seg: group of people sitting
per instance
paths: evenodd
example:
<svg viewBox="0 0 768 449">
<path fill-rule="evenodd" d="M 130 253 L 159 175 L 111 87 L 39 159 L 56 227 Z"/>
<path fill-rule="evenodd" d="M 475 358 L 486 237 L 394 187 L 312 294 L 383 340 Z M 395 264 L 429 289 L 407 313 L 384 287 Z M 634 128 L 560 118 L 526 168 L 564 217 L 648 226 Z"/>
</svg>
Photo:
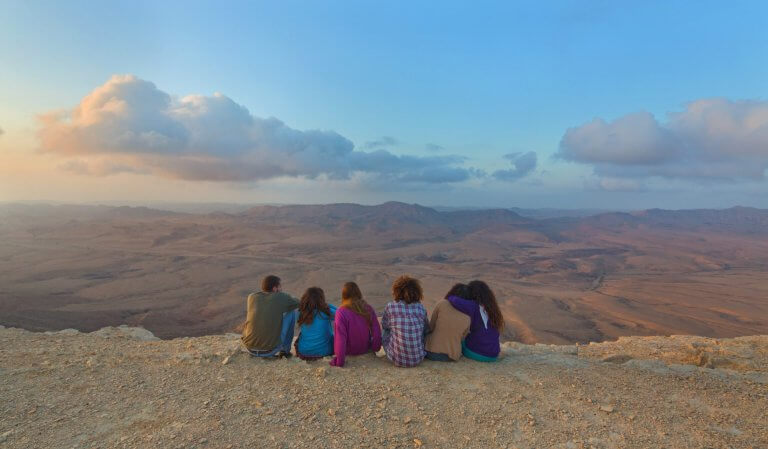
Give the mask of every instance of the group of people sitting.
<svg viewBox="0 0 768 449">
<path fill-rule="evenodd" d="M 243 346 L 255 357 L 290 357 L 295 324 L 299 325 L 300 333 L 294 344 L 295 354 L 303 360 L 315 360 L 332 355 L 331 366 L 344 367 L 347 356 L 379 351 L 383 347 L 387 357 L 397 367 L 414 367 L 426 358 L 435 361 L 457 361 L 463 356 L 477 361 L 492 362 L 497 360 L 500 352 L 500 334 L 504 326 L 504 321 L 493 292 L 485 282 L 477 280 L 464 284 L 455 284 L 435 307 L 430 318 L 422 303 L 423 290 L 418 279 L 405 275 L 398 277 L 392 285 L 392 301 L 385 306 L 380 322 L 374 309 L 365 301 L 358 285 L 354 282 L 344 283 L 341 293 L 341 305 L 337 307 L 326 302 L 324 291 L 318 287 L 309 287 L 299 300 L 283 292 L 280 278 L 271 274 L 263 279 L 260 292 L 249 295 L 247 301 L 247 318 L 242 337 Z"/>
</svg>

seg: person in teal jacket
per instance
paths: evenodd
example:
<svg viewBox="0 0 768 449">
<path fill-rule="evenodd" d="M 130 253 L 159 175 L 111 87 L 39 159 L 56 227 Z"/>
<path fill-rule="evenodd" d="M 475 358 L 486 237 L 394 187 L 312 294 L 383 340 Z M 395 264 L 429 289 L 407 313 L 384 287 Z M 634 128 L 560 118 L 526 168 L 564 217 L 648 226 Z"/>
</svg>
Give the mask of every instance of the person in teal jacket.
<svg viewBox="0 0 768 449">
<path fill-rule="evenodd" d="M 300 333 L 295 345 L 296 355 L 305 360 L 313 360 L 332 355 L 334 351 L 334 337 L 333 333 L 334 317 L 337 307 L 326 303 L 324 292 L 320 287 L 310 287 L 304 292 L 299 305 L 299 317 L 297 322 L 300 326 Z"/>
</svg>

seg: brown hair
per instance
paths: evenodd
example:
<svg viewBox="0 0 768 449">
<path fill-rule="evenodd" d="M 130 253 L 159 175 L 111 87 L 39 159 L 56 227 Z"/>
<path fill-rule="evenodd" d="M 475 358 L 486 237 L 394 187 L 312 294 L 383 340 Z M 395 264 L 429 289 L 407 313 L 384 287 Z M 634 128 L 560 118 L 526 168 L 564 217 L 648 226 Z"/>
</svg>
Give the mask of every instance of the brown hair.
<svg viewBox="0 0 768 449">
<path fill-rule="evenodd" d="M 273 288 L 278 287 L 281 283 L 281 279 L 274 275 L 269 275 L 264 277 L 261 285 L 262 291 L 267 292 L 272 292 Z"/>
<path fill-rule="evenodd" d="M 465 299 L 469 299 L 470 297 L 469 289 L 467 285 L 462 283 L 455 283 L 445 296 L 444 299 L 448 299 L 448 297 L 453 296 L 459 297 Z"/>
<path fill-rule="evenodd" d="M 418 302 L 423 299 L 423 291 L 420 283 L 418 280 L 407 275 L 402 275 L 395 280 L 392 286 L 392 293 L 393 299 L 397 302 L 402 300 L 407 304 Z"/>
<path fill-rule="evenodd" d="M 369 306 L 363 298 L 362 293 L 358 285 L 354 282 L 347 282 L 343 285 L 342 292 L 342 300 L 341 307 L 347 308 L 366 319 L 369 329 L 372 324 L 372 320 L 371 315 L 368 309 Z"/>
<path fill-rule="evenodd" d="M 299 325 L 307 324 L 308 325 L 312 323 L 316 311 L 324 313 L 329 317 L 331 317 L 331 312 L 329 307 L 326 302 L 324 291 L 318 287 L 310 287 L 303 293 L 299 306 L 299 317 L 297 321 Z"/>
<path fill-rule="evenodd" d="M 485 282 L 478 280 L 473 280 L 468 285 L 471 299 L 482 305 L 488 315 L 489 322 L 491 326 L 501 333 L 504 328 L 504 318 L 498 306 L 496 298 L 489 286 Z"/>
</svg>

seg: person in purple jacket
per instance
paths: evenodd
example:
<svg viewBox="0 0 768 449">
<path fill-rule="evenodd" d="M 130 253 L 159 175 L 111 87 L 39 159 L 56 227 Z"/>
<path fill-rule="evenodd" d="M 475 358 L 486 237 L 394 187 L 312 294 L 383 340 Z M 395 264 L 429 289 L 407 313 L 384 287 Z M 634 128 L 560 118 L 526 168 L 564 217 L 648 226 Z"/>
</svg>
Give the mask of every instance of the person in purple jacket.
<svg viewBox="0 0 768 449">
<path fill-rule="evenodd" d="M 455 296 L 451 296 L 447 298 L 453 307 L 469 316 L 471 320 L 469 333 L 462 343 L 462 354 L 469 359 L 485 362 L 492 362 L 497 360 L 500 352 L 500 334 L 504 328 L 504 320 L 493 292 L 485 282 L 478 280 L 474 280 L 468 284 L 471 301 Z"/>
<path fill-rule="evenodd" d="M 344 367 L 346 355 L 358 355 L 370 352 L 377 352 L 381 347 L 381 328 L 374 309 L 364 301 L 360 289 L 355 282 L 346 282 L 342 289 L 342 300 L 341 305 L 336 311 L 334 321 L 334 356 L 330 363 L 331 366 Z"/>
</svg>

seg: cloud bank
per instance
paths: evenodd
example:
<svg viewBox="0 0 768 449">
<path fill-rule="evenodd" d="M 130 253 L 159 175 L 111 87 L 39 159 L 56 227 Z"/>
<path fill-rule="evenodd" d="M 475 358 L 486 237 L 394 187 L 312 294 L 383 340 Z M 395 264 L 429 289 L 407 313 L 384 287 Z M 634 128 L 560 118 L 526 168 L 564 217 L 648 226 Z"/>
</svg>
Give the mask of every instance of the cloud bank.
<svg viewBox="0 0 768 449">
<path fill-rule="evenodd" d="M 252 116 L 246 108 L 218 92 L 212 96 L 192 95 L 178 98 L 160 90 L 152 83 L 130 75 L 117 75 L 82 99 L 81 103 L 70 110 L 51 112 L 40 116 L 39 137 L 42 151 L 65 157 L 62 168 L 85 175 L 104 175 L 123 172 L 141 173 L 188 180 L 223 181 L 243 182 L 288 176 L 313 179 L 321 176 L 336 180 L 347 180 L 357 173 L 393 181 L 432 183 L 460 182 L 471 177 L 471 170 L 461 167 L 465 159 L 454 156 L 417 157 L 396 155 L 386 150 L 358 151 L 350 140 L 333 131 L 310 130 L 304 131 L 294 129 L 275 118 L 260 118 Z M 397 142 L 393 138 L 384 137 L 378 142 L 388 146 Z"/>
<path fill-rule="evenodd" d="M 363 148 L 370 149 L 387 147 L 394 146 L 398 145 L 400 142 L 393 137 L 389 136 L 383 136 L 379 139 L 365 142 L 363 145 Z"/>
<path fill-rule="evenodd" d="M 493 173 L 493 177 L 502 181 L 515 181 L 527 175 L 537 167 L 537 156 L 536 152 L 531 151 L 526 153 L 513 153 L 505 155 L 504 158 L 510 160 L 514 168 L 512 169 L 498 170 Z"/>
<path fill-rule="evenodd" d="M 592 165 L 597 175 L 612 179 L 611 183 L 617 183 L 619 179 L 633 179 L 656 176 L 660 177 L 712 181 L 763 180 L 768 166 L 768 101 L 734 101 L 722 98 L 709 98 L 688 103 L 682 112 L 669 114 L 666 122 L 660 123 L 650 113 L 644 112 L 626 115 L 610 123 L 600 118 L 580 126 L 568 129 L 562 138 L 558 155 L 566 160 Z"/>
</svg>

